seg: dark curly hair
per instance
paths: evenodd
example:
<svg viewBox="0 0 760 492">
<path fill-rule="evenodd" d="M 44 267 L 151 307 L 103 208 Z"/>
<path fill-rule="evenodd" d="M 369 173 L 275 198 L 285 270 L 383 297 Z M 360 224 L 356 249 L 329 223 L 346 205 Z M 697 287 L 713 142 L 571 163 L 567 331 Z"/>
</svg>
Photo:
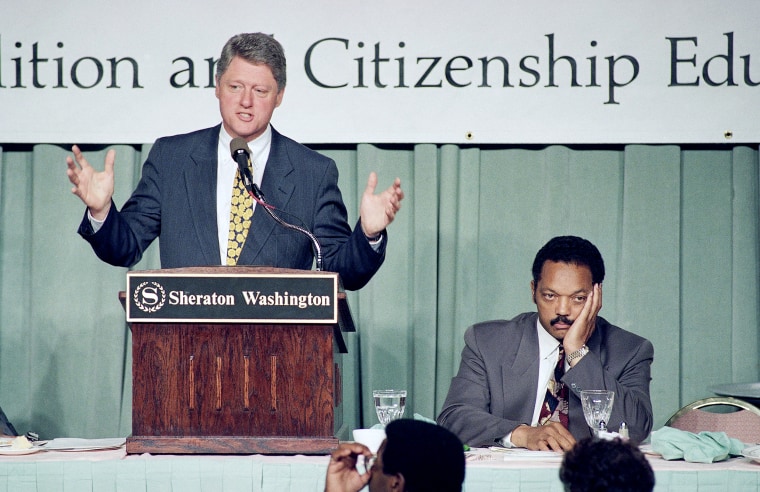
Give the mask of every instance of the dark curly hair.
<svg viewBox="0 0 760 492">
<path fill-rule="evenodd" d="M 443 427 L 422 421 L 410 419 L 398 419 L 390 422 L 385 428 L 386 436 L 385 447 L 382 454 L 383 472 L 387 474 L 402 474 L 405 480 L 405 492 L 461 492 L 465 474 L 465 461 L 463 444 L 455 435 Z"/>
<path fill-rule="evenodd" d="M 653 490 L 655 483 L 654 473 L 646 458 L 638 448 L 629 442 L 618 439 L 610 440 L 596 440 L 592 438 L 587 438 L 577 443 L 570 451 L 565 454 L 560 471 L 560 479 L 564 485 L 567 492 L 649 492 Z"/>
<path fill-rule="evenodd" d="M 559 236 L 553 238 L 538 251 L 532 267 L 533 282 L 537 285 L 540 279 L 543 266 L 546 261 L 559 262 L 587 267 L 591 270 L 593 284 L 598 284 L 603 282 L 605 274 L 604 262 L 600 252 L 590 241 L 576 236 Z"/>
</svg>

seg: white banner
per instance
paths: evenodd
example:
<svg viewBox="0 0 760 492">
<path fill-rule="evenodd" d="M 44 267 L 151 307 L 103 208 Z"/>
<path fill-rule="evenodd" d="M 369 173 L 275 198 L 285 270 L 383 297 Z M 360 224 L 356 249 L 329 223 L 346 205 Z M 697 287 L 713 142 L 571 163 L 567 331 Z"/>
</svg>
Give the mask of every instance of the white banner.
<svg viewBox="0 0 760 492">
<path fill-rule="evenodd" d="M 379 2 L 282 0 L 275 2 L 229 0 L 221 4 L 197 0 L 160 2 L 140 0 L 119 4 L 90 0 L 71 0 L 58 8 L 43 0 L 26 0 L 3 8 L 0 18 L 0 143 L 149 143 L 159 137 L 211 126 L 220 122 L 212 67 L 228 37 L 241 32 L 261 31 L 274 34 L 284 46 L 288 61 L 288 82 L 283 103 L 275 112 L 273 123 L 278 130 L 304 143 L 568 143 L 731 143 L 760 141 L 760 28 L 760 2 L 753 0 L 658 0 L 516 1 L 390 0 Z"/>
</svg>

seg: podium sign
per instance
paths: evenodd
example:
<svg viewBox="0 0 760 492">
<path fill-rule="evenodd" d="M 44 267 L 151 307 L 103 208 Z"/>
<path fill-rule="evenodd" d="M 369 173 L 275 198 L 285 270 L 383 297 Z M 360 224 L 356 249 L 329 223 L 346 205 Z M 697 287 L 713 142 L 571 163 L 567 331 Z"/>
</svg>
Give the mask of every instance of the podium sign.
<svg viewBox="0 0 760 492">
<path fill-rule="evenodd" d="M 338 290 L 338 274 L 328 272 L 317 272 L 313 274 L 273 273 L 227 273 L 223 271 L 215 273 L 128 272 L 127 277 L 127 299 L 126 310 L 128 322 L 142 321 L 165 322 L 193 321 L 228 322 L 326 323 L 333 324 L 338 322 L 337 298 Z"/>
<path fill-rule="evenodd" d="M 133 398 L 132 435 L 127 438 L 127 453 L 181 454 L 200 453 L 249 454 L 327 454 L 338 446 L 337 432 L 342 426 L 341 353 L 346 351 L 340 328 L 353 327 L 343 292 L 338 292 L 338 274 L 257 267 L 202 267 L 132 272 L 127 275 L 128 290 L 122 294 L 133 339 Z"/>
</svg>

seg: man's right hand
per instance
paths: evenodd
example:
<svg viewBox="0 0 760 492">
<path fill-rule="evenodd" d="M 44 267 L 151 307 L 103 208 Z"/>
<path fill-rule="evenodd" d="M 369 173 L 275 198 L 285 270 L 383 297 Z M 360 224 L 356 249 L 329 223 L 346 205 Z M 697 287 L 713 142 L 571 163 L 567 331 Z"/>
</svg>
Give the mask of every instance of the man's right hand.
<svg viewBox="0 0 760 492">
<path fill-rule="evenodd" d="M 526 425 L 520 425 L 512 431 L 511 437 L 511 441 L 515 446 L 535 450 L 569 451 L 576 442 L 571 433 L 561 424 L 557 422 L 551 422 L 545 425 L 534 427 Z"/>
<path fill-rule="evenodd" d="M 362 489 L 369 481 L 372 472 L 368 470 L 361 474 L 356 468 L 358 457 L 363 456 L 367 459 L 373 456 L 371 452 L 364 444 L 349 442 L 339 444 L 338 449 L 333 452 L 328 465 L 325 483 L 325 492 L 356 492 Z"/>
<path fill-rule="evenodd" d="M 72 146 L 73 157 L 67 156 L 66 160 L 68 168 L 66 174 L 73 185 L 72 192 L 84 202 L 93 218 L 101 221 L 105 219 L 110 209 L 114 188 L 114 171 L 115 151 L 112 149 L 107 152 L 104 171 L 96 172 L 86 160 L 77 145 Z"/>
</svg>

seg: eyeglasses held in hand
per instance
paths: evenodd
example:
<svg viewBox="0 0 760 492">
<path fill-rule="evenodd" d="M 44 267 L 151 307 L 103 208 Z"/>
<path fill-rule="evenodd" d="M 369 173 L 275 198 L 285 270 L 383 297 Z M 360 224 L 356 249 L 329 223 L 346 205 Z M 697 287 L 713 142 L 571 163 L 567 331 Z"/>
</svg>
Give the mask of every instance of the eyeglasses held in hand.
<svg viewBox="0 0 760 492">
<path fill-rule="evenodd" d="M 363 473 L 365 473 L 372 469 L 374 465 L 377 458 L 376 454 L 368 458 L 364 456 L 358 461 L 362 464 L 360 466 L 364 469 Z"/>
</svg>

